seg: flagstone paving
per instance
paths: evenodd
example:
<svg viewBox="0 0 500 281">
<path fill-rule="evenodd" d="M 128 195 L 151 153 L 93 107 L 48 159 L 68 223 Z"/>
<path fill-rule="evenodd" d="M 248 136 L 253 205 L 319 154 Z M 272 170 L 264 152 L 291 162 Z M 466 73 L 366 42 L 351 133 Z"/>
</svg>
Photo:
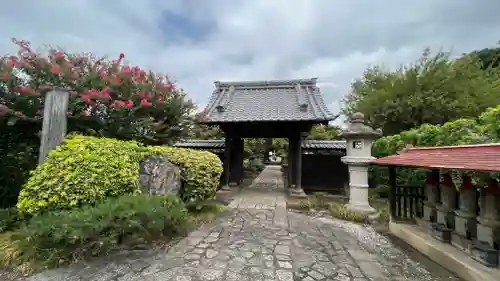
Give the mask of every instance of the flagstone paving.
<svg viewBox="0 0 500 281">
<path fill-rule="evenodd" d="M 260 281 L 273 280 L 286 281 L 299 280 L 304 281 L 343 280 L 348 281 L 427 280 L 431 281 L 458 280 L 452 276 L 447 279 L 434 276 L 425 268 L 409 257 L 386 238 L 368 227 L 331 218 L 321 217 L 311 217 L 303 214 L 287 211 L 280 176 L 279 166 L 268 166 L 249 188 L 238 195 L 231 203 L 226 211 L 213 224 L 204 226 L 191 234 L 167 250 L 156 250 L 137 252 L 121 255 L 107 261 L 44 272 L 24 279 L 29 281 L 69 280 L 133 281 L 137 280 L 212 281 L 221 280 L 234 281 Z M 265 193 L 260 188 L 263 184 L 266 188 Z"/>
</svg>

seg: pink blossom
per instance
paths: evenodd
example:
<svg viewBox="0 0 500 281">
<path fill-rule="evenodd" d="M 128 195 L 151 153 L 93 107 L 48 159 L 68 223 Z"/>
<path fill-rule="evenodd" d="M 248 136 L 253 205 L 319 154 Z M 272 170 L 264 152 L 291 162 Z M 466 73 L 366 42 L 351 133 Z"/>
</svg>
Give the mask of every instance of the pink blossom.
<svg viewBox="0 0 500 281">
<path fill-rule="evenodd" d="M 163 105 L 164 103 L 165 102 L 163 97 L 161 96 L 159 96 L 158 98 L 157 96 L 156 103 L 159 104 Z"/>
<path fill-rule="evenodd" d="M 122 108 L 126 107 L 126 102 L 121 100 L 115 100 L 111 105 L 112 108 Z"/>
<path fill-rule="evenodd" d="M 65 57 L 65 56 L 64 52 L 58 51 L 57 51 L 53 53 L 55 59 L 64 59 Z"/>
<path fill-rule="evenodd" d="M 126 107 L 129 109 L 133 108 L 134 104 L 132 100 L 127 100 L 126 103 Z"/>
<path fill-rule="evenodd" d="M 3 80 L 9 80 L 10 76 L 11 75 L 7 72 L 4 72 L 3 75 Z"/>
<path fill-rule="evenodd" d="M 121 72 L 124 73 L 131 73 L 131 69 L 130 66 L 126 65 L 127 66 L 122 67 Z"/>
<path fill-rule="evenodd" d="M 141 105 L 146 107 L 150 107 L 152 106 L 152 102 L 151 104 L 147 99 L 142 99 L 140 103 Z"/>
<path fill-rule="evenodd" d="M 61 73 L 61 68 L 59 64 L 55 63 L 53 65 L 52 63 L 51 71 L 53 74 L 60 75 Z"/>
</svg>

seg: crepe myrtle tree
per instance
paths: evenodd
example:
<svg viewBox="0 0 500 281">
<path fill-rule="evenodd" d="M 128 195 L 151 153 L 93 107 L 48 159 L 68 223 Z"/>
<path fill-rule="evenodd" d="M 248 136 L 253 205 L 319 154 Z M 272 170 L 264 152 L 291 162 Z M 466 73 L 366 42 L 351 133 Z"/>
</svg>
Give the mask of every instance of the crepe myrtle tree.
<svg viewBox="0 0 500 281">
<path fill-rule="evenodd" d="M 97 58 L 90 53 L 73 54 L 57 49 L 50 49 L 47 55 L 34 51 L 28 41 L 11 39 L 19 48 L 17 55 L 3 57 L 0 63 L 0 117 L 3 125 L 14 126 L 29 123 L 40 123 L 42 118 L 45 94 L 53 88 L 60 88 L 70 90 L 70 99 L 68 107 L 68 132 L 76 131 L 85 134 L 139 141 L 148 144 L 162 144 L 169 143 L 186 133 L 185 129 L 192 121 L 193 104 L 179 88 L 167 76 L 144 70 L 137 66 L 132 66 L 123 61 L 126 56 L 122 53 L 115 59 Z"/>
</svg>

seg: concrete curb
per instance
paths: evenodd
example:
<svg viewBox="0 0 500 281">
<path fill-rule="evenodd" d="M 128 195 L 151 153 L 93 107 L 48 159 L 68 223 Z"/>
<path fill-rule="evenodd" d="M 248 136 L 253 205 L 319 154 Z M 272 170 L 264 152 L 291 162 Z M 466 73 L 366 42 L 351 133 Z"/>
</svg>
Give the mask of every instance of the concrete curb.
<svg viewBox="0 0 500 281">
<path fill-rule="evenodd" d="M 433 238 L 423 230 L 417 226 L 393 222 L 389 222 L 389 229 L 392 234 L 405 242 L 417 250 L 459 277 L 467 281 L 487 281 L 500 280 L 500 269 L 488 268 L 475 261 L 469 256 L 451 245 L 445 244 L 438 241 Z"/>
</svg>

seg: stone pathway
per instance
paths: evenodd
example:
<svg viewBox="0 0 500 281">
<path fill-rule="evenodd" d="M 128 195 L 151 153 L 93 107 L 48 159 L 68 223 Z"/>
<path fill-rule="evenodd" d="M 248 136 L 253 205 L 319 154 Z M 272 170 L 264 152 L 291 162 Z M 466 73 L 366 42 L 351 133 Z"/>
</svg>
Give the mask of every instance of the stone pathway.
<svg viewBox="0 0 500 281">
<path fill-rule="evenodd" d="M 192 233 L 167 251 L 147 251 L 115 257 L 107 262 L 45 272 L 25 279 L 31 281 L 66 280 L 137 281 L 167 280 L 182 281 L 198 280 L 257 281 L 275 280 L 284 281 L 301 280 L 305 281 L 342 280 L 350 281 L 425 280 L 458 280 L 451 277 L 447 279 L 440 279 L 433 276 L 424 268 L 393 246 L 388 240 L 371 229 L 360 225 L 334 219 L 321 217 L 316 218 L 297 213 L 287 211 L 281 183 L 276 177 L 279 173 L 279 166 L 268 166 L 247 191 L 241 193 L 230 205 L 230 209 L 220 216 L 214 224 L 205 226 Z M 269 185 L 274 184 L 274 190 L 258 193 L 259 185 L 263 183 Z"/>
</svg>

